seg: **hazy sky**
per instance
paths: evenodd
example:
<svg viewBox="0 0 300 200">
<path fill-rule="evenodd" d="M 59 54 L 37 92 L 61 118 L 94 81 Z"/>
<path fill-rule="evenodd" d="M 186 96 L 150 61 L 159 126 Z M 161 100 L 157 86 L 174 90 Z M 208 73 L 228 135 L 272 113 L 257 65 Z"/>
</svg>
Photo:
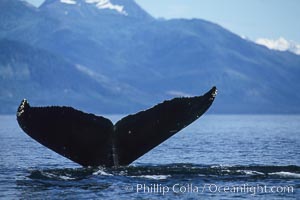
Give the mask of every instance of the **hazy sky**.
<svg viewBox="0 0 300 200">
<path fill-rule="evenodd" d="M 292 40 L 300 44 L 300 25 L 299 21 L 300 17 L 300 0 L 136 0 L 136 2 L 152 15 L 156 17 L 171 18 L 199 18 L 208 20 L 216 23 L 226 28 L 239 35 L 248 37 L 253 40 L 260 38 L 278 39 L 279 37 L 283 37 L 288 40 Z M 39 5 L 44 0 L 27 0 L 35 5 Z"/>
</svg>

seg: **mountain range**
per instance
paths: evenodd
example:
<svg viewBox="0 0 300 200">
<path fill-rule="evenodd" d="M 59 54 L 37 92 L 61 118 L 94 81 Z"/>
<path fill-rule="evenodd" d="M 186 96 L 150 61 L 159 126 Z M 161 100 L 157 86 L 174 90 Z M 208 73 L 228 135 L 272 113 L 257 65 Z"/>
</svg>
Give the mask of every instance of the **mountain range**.
<svg viewBox="0 0 300 200">
<path fill-rule="evenodd" d="M 167 20 L 154 18 L 144 10 L 133 0 L 47 0 L 38 8 L 19 0 L 0 0 L 0 80 L 1 86 L 0 93 L 0 113 L 14 113 L 20 101 L 26 97 L 34 106 L 57 105 L 69 105 L 92 113 L 122 113 L 135 112 L 174 97 L 200 95 L 216 84 L 219 94 L 210 112 L 219 113 L 300 113 L 300 95 L 296 92 L 300 90 L 300 56 L 287 52 L 275 51 L 242 38 L 218 25 L 201 19 L 177 19 Z"/>
</svg>

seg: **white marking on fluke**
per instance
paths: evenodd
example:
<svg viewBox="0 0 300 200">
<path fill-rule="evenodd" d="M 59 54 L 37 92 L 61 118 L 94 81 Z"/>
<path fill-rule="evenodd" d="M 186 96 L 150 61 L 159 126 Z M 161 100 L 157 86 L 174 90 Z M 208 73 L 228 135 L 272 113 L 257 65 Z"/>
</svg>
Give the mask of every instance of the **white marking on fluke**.
<svg viewBox="0 0 300 200">
<path fill-rule="evenodd" d="M 24 98 L 21 104 L 17 113 L 17 116 L 20 117 L 24 112 L 25 104 L 26 104 L 29 102 L 25 99 Z"/>
</svg>

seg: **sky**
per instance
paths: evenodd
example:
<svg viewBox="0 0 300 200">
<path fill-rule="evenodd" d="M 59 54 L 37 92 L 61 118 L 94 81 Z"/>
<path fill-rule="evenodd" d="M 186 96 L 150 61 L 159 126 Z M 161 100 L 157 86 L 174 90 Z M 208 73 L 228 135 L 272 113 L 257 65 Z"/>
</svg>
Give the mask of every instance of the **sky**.
<svg viewBox="0 0 300 200">
<path fill-rule="evenodd" d="M 164 18 L 168 19 L 175 18 L 198 18 L 207 20 L 216 23 L 229 30 L 239 35 L 266 45 L 270 44 L 270 47 L 278 45 L 284 48 L 285 45 L 296 45 L 300 44 L 300 24 L 298 20 L 300 17 L 300 0 L 156 0 L 135 0 L 138 4 L 154 17 L 159 18 Z M 37 6 L 44 0 L 26 0 Z M 300 45 L 298 47 L 300 52 Z"/>
</svg>

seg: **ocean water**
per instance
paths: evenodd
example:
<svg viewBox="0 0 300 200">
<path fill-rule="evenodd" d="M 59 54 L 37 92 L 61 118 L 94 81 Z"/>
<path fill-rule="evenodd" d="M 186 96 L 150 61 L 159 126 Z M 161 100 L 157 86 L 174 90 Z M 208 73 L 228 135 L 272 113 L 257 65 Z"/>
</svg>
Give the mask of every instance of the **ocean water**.
<svg viewBox="0 0 300 200">
<path fill-rule="evenodd" d="M 24 133 L 18 126 L 14 116 L 0 116 L 0 199 L 162 199 L 246 199 L 250 198 L 261 199 L 300 199 L 300 115 L 204 115 L 197 121 L 139 159 L 129 166 L 114 168 L 84 168 L 51 151 L 36 142 Z M 107 116 L 115 120 L 122 116 Z"/>
</svg>

